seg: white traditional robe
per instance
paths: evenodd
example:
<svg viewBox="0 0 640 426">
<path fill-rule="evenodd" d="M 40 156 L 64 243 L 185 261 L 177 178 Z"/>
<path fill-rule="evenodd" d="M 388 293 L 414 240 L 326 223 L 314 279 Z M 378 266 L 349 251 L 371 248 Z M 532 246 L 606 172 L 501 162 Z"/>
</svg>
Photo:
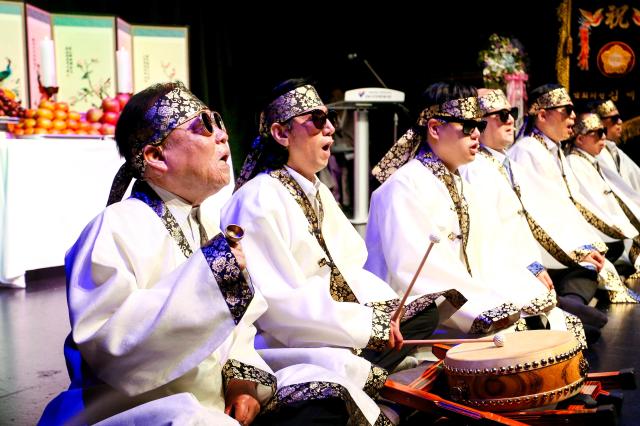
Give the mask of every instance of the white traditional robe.
<svg viewBox="0 0 640 426">
<path fill-rule="evenodd" d="M 305 362 L 327 370 L 323 375 L 300 370 L 309 380 L 309 386 L 289 387 L 287 393 L 297 392 L 304 399 L 315 398 L 319 392 L 329 390 L 356 402 L 357 410 L 350 410 L 352 416 L 364 416 L 369 424 L 374 424 L 380 415 L 379 409 L 367 395 L 376 393 L 385 380 L 386 372 L 353 353 L 353 348 L 380 347 L 388 340 L 390 312 L 379 309 L 385 305 L 385 301 L 397 300 L 398 296 L 385 282 L 362 268 L 367 254 L 363 240 L 340 209 L 328 188 L 317 180 L 315 185 L 291 169 L 285 168 L 289 174 L 300 186 L 303 193 L 293 193 L 277 179 L 266 173 L 262 173 L 243 185 L 234 195 L 222 211 L 222 225 L 237 223 L 245 229 L 243 247 L 252 281 L 268 301 L 269 309 L 257 322 L 259 333 L 256 347 L 264 348 L 260 352 L 274 370 L 281 385 L 281 368 Z M 317 216 L 319 212 L 316 194 L 320 197 L 322 205 L 321 233 L 332 258 L 359 303 L 337 301 L 331 293 L 331 268 L 326 264 L 327 255 L 314 235 L 308 218 L 312 213 L 305 213 L 297 200 L 301 202 L 306 198 Z M 293 400 L 279 389 L 277 397 L 283 404 Z M 418 298 L 411 303 L 417 303 L 425 298 Z M 282 177 L 282 169 L 275 171 Z M 366 303 L 377 303 L 375 308 Z"/>
<path fill-rule="evenodd" d="M 640 227 L 640 195 L 624 181 L 622 177 L 606 166 L 601 168 L 597 160 L 587 152 L 578 148 L 573 148 L 566 157 L 576 178 L 578 191 L 592 204 L 597 204 L 607 215 L 610 224 L 614 224 L 625 230 L 629 227 L 637 232 Z M 637 248 L 632 248 L 630 257 L 631 262 L 635 261 L 639 263 Z"/>
<path fill-rule="evenodd" d="M 570 187 L 575 188 L 577 184 L 575 176 L 564 155 L 553 141 L 538 131 L 536 137 L 530 136 L 519 139 L 508 151 L 512 166 L 516 163 L 521 175 L 519 183 L 523 202 L 526 209 L 540 226 L 562 250 L 566 254 L 574 261 L 578 261 L 591 250 L 595 249 L 603 253 L 607 251 L 604 242 L 617 241 L 596 228 L 578 209 L 574 201 L 584 205 L 588 204 L 579 191 L 569 191 Z M 625 287 L 611 262 L 605 259 L 605 267 L 599 272 L 598 279 L 599 287 L 607 290 L 611 302 L 637 302 L 637 298 Z M 594 208 L 594 215 L 606 216 L 599 208 Z M 554 256 L 561 265 L 567 263 L 561 259 L 562 252 L 559 256 Z M 597 219 L 592 215 L 591 220 Z"/>
<path fill-rule="evenodd" d="M 444 324 L 449 327 L 448 334 L 487 333 L 508 326 L 518 319 L 520 309 L 525 305 L 541 303 L 549 309 L 550 292 L 527 269 L 508 266 L 501 270 L 493 269 L 494 263 L 489 261 L 486 232 L 494 232 L 484 226 L 472 187 L 455 174 L 451 175 L 461 202 L 454 201 L 445 184 L 428 168 L 417 159 L 412 159 L 389 177 L 372 195 L 366 238 L 369 256 L 365 267 L 389 283 L 397 292 L 405 292 L 429 244 L 430 235 L 440 236 L 440 242 L 434 246 L 412 290 L 416 294 L 438 291 L 452 287 L 461 292 L 468 301 Z M 464 203 L 465 198 L 469 225 L 460 221 L 456 211 L 456 204 Z M 513 291 L 516 282 L 527 281 L 527 285 L 517 286 L 520 291 Z M 462 249 L 463 234 L 467 240 L 466 252 Z M 544 300 L 532 302 L 537 296 Z"/>
<path fill-rule="evenodd" d="M 636 191 L 640 193 L 640 168 L 623 150 L 619 149 L 614 141 L 606 140 L 606 146 L 596 158 L 601 166 L 605 166 L 619 174 L 620 177 L 631 187 Z"/>
<path fill-rule="evenodd" d="M 119 419 L 135 420 L 139 424 L 192 424 L 199 421 L 210 424 L 238 424 L 224 413 L 224 391 L 227 380 L 237 378 L 257 382 L 259 400 L 264 404 L 275 392 L 275 380 L 270 369 L 254 349 L 255 328 L 252 323 L 266 310 L 265 300 L 234 272 L 240 273 L 230 252 L 225 251 L 218 225 L 202 220 L 207 235 L 213 237 L 203 248 L 193 237 L 193 224 L 189 223 L 190 205 L 166 192 L 158 191 L 163 193 L 160 207 L 166 206 L 186 238 L 180 247 L 156 212 L 140 199 L 130 198 L 109 206 L 87 226 L 65 258 L 68 288 L 68 301 L 72 331 L 64 347 L 72 382 L 70 388 L 50 403 L 40 424 L 84 423 L 84 418 L 102 418 L 122 413 L 108 421 L 117 423 Z M 188 258 L 184 250 L 193 252 Z"/>
</svg>

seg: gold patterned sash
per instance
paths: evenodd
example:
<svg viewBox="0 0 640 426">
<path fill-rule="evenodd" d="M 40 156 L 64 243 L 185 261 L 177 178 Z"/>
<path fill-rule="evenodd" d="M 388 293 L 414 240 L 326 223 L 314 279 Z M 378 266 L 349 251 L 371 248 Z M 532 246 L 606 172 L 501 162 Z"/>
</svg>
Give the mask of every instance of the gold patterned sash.
<svg viewBox="0 0 640 426">
<path fill-rule="evenodd" d="M 559 146 L 557 154 L 561 170 L 561 174 L 570 199 L 588 223 L 601 232 L 610 237 L 615 239 L 622 240 L 626 238 L 620 229 L 614 226 L 611 226 L 577 201 L 573 196 L 566 176 L 564 164 L 564 156 Z M 532 134 L 535 139 L 541 143 L 550 154 L 552 154 L 545 142 L 544 137 L 536 128 Z"/>
<path fill-rule="evenodd" d="M 445 186 L 454 204 L 455 210 L 458 218 L 458 222 L 461 232 L 461 236 L 454 236 L 454 238 L 461 238 L 462 242 L 462 250 L 466 268 L 470 275 L 472 275 L 466 251 L 470 228 L 470 222 L 467 203 L 462 189 L 459 193 L 455 183 L 453 175 L 448 171 L 446 167 L 438 157 L 431 151 L 427 148 L 422 148 L 416 158 L 436 176 Z"/>
<path fill-rule="evenodd" d="M 358 300 L 334 262 L 321 232 L 321 223 L 323 211 L 321 199 L 318 196 L 319 205 L 320 219 L 318 218 L 308 198 L 301 187 L 289 173 L 285 168 L 268 171 L 268 174 L 279 181 L 285 187 L 301 208 L 303 213 L 309 222 L 309 232 L 314 236 L 325 253 L 327 257 L 320 260 L 318 263 L 320 267 L 327 265 L 331 269 L 330 288 L 330 293 L 333 299 L 340 302 L 353 302 L 358 303 Z"/>
</svg>

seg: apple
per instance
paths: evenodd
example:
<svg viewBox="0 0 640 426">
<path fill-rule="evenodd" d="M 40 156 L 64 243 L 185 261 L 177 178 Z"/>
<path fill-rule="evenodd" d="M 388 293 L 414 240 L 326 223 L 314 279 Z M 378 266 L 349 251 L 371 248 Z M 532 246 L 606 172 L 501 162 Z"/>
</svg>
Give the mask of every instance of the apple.
<svg viewBox="0 0 640 426">
<path fill-rule="evenodd" d="M 119 116 L 120 115 L 116 112 L 106 111 L 102 117 L 101 122 L 107 124 L 113 125 L 115 126 L 118 120 Z"/>
<path fill-rule="evenodd" d="M 92 123 L 99 122 L 103 115 L 103 111 L 101 109 L 97 108 L 90 108 L 86 114 L 86 120 Z"/>
<path fill-rule="evenodd" d="M 115 133 L 115 125 L 107 123 L 104 123 L 100 131 L 102 135 L 114 135 Z"/>
<path fill-rule="evenodd" d="M 91 130 L 100 131 L 103 125 L 102 123 L 98 122 L 91 122 L 90 125 Z"/>
<path fill-rule="evenodd" d="M 120 102 L 115 98 L 108 97 L 102 100 L 102 107 L 103 111 L 108 112 L 112 112 L 117 113 L 120 111 L 121 107 Z"/>
<path fill-rule="evenodd" d="M 131 95 L 127 93 L 119 93 L 116 97 L 120 105 L 120 109 L 122 110 L 131 97 Z"/>
</svg>

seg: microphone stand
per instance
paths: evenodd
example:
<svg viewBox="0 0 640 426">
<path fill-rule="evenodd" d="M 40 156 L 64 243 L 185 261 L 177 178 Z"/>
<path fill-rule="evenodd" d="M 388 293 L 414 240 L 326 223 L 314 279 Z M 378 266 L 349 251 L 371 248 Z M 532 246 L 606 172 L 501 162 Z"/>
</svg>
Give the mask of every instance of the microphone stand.
<svg viewBox="0 0 640 426">
<path fill-rule="evenodd" d="M 362 58 L 362 60 L 365 65 L 379 83 L 383 87 L 388 89 L 388 87 L 379 75 L 370 64 L 366 58 Z M 395 143 L 398 138 L 398 133 L 399 119 L 397 111 L 394 111 L 393 116 L 393 140 L 392 144 Z"/>
</svg>

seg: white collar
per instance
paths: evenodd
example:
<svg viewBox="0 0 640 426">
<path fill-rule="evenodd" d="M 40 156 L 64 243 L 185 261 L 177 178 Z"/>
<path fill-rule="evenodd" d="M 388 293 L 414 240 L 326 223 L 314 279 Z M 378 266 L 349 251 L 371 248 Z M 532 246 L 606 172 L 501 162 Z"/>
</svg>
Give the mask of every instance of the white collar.
<svg viewBox="0 0 640 426">
<path fill-rule="evenodd" d="M 584 150 L 580 148 L 576 147 L 576 149 L 580 152 L 593 164 L 594 164 L 597 162 L 596 158 L 589 153 Z"/>
<path fill-rule="evenodd" d="M 321 182 L 314 174 L 314 182 L 309 181 L 309 180 L 293 169 L 286 165 L 285 166 L 286 169 L 301 187 L 309 199 L 311 200 L 315 199 L 317 193 L 320 187 Z"/>
<path fill-rule="evenodd" d="M 155 191 L 165 204 L 180 226 L 183 227 L 187 224 L 188 216 L 190 215 L 191 211 L 194 206 L 180 197 L 162 188 L 147 181 L 150 187 Z"/>
<path fill-rule="evenodd" d="M 500 163 L 504 163 L 505 159 L 509 157 L 506 154 L 493 149 L 483 144 L 482 146 L 497 159 Z"/>
</svg>

